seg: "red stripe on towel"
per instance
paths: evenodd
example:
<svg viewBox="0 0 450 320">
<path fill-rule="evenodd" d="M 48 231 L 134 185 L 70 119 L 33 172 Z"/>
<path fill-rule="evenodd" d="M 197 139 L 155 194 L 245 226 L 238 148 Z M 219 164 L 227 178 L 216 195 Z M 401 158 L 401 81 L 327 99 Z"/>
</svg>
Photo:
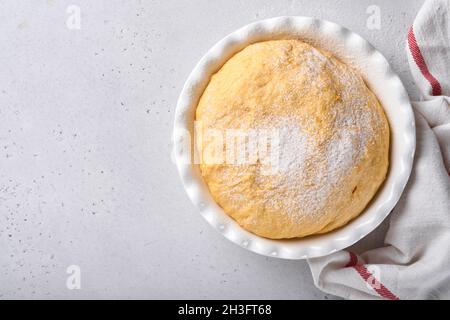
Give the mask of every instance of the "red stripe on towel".
<svg viewBox="0 0 450 320">
<path fill-rule="evenodd" d="M 427 66 L 423 56 L 418 45 L 414 34 L 413 27 L 411 26 L 408 33 L 408 43 L 411 54 L 414 60 L 422 74 L 430 84 L 432 88 L 432 95 L 437 96 L 441 95 L 442 91 L 441 86 L 438 80 L 432 75 Z"/>
<path fill-rule="evenodd" d="M 348 267 L 355 267 L 353 266 L 357 265 L 358 261 L 357 255 L 355 253 L 348 251 L 349 255 L 350 255 L 350 259 L 346 266 L 345 265 L 346 269 Z"/>
<path fill-rule="evenodd" d="M 385 286 L 372 275 L 364 265 L 357 265 L 358 259 L 357 255 L 352 252 L 348 251 L 349 255 L 349 261 L 345 267 L 351 267 L 356 270 L 356 271 L 366 283 L 370 285 L 372 289 L 378 293 L 382 297 L 389 300 L 401 300 L 394 294 Z"/>
</svg>

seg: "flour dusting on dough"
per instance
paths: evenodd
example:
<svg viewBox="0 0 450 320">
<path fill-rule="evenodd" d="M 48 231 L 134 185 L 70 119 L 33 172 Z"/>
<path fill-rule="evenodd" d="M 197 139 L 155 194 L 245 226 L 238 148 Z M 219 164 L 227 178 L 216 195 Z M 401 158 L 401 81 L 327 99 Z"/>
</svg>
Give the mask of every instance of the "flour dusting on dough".
<svg viewBox="0 0 450 320">
<path fill-rule="evenodd" d="M 279 138 L 278 144 L 271 146 L 279 157 L 275 170 L 269 175 L 263 169 L 267 159 L 260 158 L 257 163 L 237 166 L 224 164 L 212 165 L 200 165 L 202 174 L 214 198 L 223 209 L 246 229 L 260 235 L 271 238 L 291 238 L 329 231 L 343 225 L 360 213 L 374 195 L 385 177 L 388 165 L 389 139 L 389 127 L 381 106 L 357 72 L 330 55 L 298 40 L 280 40 L 257 43 L 249 46 L 229 60 L 213 77 L 201 98 L 197 109 L 196 118 L 208 126 L 224 130 L 235 128 L 250 130 L 277 130 Z"/>
</svg>

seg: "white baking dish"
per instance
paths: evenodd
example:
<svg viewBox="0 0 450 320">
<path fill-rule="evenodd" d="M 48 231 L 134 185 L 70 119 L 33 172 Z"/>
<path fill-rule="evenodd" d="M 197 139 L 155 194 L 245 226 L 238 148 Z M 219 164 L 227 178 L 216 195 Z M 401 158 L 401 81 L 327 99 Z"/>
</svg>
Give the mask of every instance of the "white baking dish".
<svg viewBox="0 0 450 320">
<path fill-rule="evenodd" d="M 206 220 L 229 240 L 251 251 L 268 256 L 290 259 L 302 259 L 323 256 L 350 246 L 375 229 L 388 215 L 399 199 L 408 180 L 412 167 L 415 148 L 415 126 L 414 117 L 407 93 L 399 77 L 393 72 L 385 58 L 370 44 L 360 36 L 334 23 L 307 17 L 279 17 L 249 24 L 227 36 L 210 49 L 193 70 L 186 82 L 179 98 L 176 111 L 173 136 L 174 156 L 181 178 L 188 195 Z M 376 94 L 384 109 L 390 124 L 391 132 L 390 166 L 387 178 L 375 197 L 361 215 L 343 227 L 328 233 L 304 238 L 285 240 L 271 240 L 253 234 L 243 229 L 214 202 L 200 174 L 198 167 L 189 161 L 190 153 L 186 151 L 186 131 L 193 137 L 193 127 L 197 102 L 213 74 L 234 54 L 250 44 L 271 39 L 299 39 L 330 52 L 343 61 L 358 70 L 371 90 Z"/>
</svg>

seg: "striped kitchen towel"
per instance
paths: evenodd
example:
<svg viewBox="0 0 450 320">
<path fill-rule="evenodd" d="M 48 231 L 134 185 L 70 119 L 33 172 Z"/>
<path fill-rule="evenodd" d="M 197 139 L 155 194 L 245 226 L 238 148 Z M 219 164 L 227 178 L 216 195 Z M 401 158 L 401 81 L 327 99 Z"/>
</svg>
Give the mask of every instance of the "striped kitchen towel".
<svg viewBox="0 0 450 320">
<path fill-rule="evenodd" d="M 387 231 L 382 228 L 376 229 L 377 237 L 384 238 L 384 244 L 378 248 L 357 252 L 351 250 L 341 251 L 325 257 L 310 259 L 309 263 L 316 286 L 325 292 L 351 299 L 450 299 L 450 109 L 450 0 L 427 0 L 419 12 L 407 36 L 407 51 L 411 71 L 422 97 L 421 101 L 413 102 L 415 112 L 417 132 L 417 146 L 413 170 L 407 186 L 399 202 L 390 216 L 389 227 Z M 355 249 L 362 246 L 358 245 L 350 249 Z"/>
</svg>

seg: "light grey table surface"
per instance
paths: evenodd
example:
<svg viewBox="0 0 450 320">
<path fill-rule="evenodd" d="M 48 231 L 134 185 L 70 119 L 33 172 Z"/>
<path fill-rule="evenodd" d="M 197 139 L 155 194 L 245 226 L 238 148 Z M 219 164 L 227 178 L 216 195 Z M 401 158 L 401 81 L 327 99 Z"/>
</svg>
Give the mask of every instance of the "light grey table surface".
<svg viewBox="0 0 450 320">
<path fill-rule="evenodd" d="M 28 1 L 6 0 L 0 3 L 0 298 L 164 298 L 333 299 L 315 288 L 306 262 L 268 258 L 248 252 L 229 242 L 207 224 L 187 198 L 170 157 L 172 124 L 177 97 L 186 78 L 197 61 L 215 42 L 236 29 L 255 20 L 283 15 L 305 15 L 334 21 L 362 35 L 381 51 L 400 75 L 412 97 L 416 97 L 404 50 L 406 32 L 423 0 L 397 1 L 230 1 L 124 1 L 112 0 Z M 381 28 L 372 30 L 367 27 L 367 9 L 371 4 L 380 7 Z M 81 289 L 69 290 L 67 268 L 73 265 L 80 267 Z M 74 29 L 73 9 L 74 4 L 81 12 L 80 29 Z M 369 236 L 362 245 L 369 245 L 379 240 Z"/>
</svg>

